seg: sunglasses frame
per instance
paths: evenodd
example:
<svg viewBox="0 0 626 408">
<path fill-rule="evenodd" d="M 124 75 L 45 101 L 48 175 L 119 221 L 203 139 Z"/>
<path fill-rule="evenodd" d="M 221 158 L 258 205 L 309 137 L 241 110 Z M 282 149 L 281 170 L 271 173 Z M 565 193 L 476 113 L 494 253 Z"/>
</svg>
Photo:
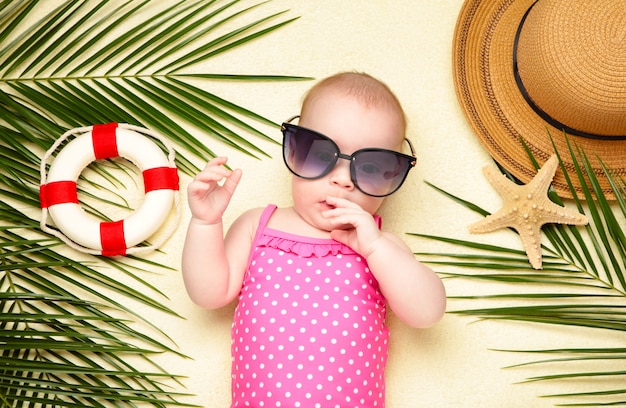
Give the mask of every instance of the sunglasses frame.
<svg viewBox="0 0 626 408">
<path fill-rule="evenodd" d="M 341 152 L 338 145 L 329 137 L 318 132 L 301 126 L 289 123 L 300 116 L 295 116 L 281 124 L 281 131 L 283 134 L 283 161 L 290 172 L 299 178 L 311 180 L 318 179 L 328 174 L 336 165 L 339 158 L 350 161 L 350 174 L 351 180 L 355 187 L 364 194 L 374 197 L 386 197 L 396 192 L 404 183 L 410 171 L 416 164 L 416 158 L 413 146 L 409 139 L 404 138 L 408 145 L 411 151 L 411 155 L 406 154 L 392 150 L 380 148 L 366 148 L 360 149 L 348 155 Z M 306 177 L 296 173 L 289 165 L 285 156 L 285 146 L 286 132 L 290 129 L 302 130 L 311 133 L 329 141 L 336 149 L 335 161 L 332 166 L 329 165 L 320 175 L 313 177 Z M 365 191 L 360 187 L 356 179 L 356 172 L 354 164 L 356 156 L 360 153 L 373 151 L 378 152 L 387 152 L 403 158 L 408 159 L 409 166 L 404 174 L 402 179 L 396 188 L 389 192 L 382 195 L 372 194 Z"/>
</svg>

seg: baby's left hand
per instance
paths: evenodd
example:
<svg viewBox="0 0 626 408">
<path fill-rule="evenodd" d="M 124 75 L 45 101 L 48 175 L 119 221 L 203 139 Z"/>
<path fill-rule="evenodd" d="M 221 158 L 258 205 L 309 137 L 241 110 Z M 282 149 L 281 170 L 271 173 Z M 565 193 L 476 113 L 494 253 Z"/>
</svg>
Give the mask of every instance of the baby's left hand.
<svg viewBox="0 0 626 408">
<path fill-rule="evenodd" d="M 378 227 L 372 215 L 365 211 L 357 204 L 345 199 L 329 196 L 326 201 L 336 208 L 323 212 L 323 216 L 327 218 L 333 225 L 338 227 L 331 232 L 331 238 L 350 247 L 356 252 L 367 258 L 373 251 L 375 247 L 375 241 L 382 237 L 382 233 Z"/>
</svg>

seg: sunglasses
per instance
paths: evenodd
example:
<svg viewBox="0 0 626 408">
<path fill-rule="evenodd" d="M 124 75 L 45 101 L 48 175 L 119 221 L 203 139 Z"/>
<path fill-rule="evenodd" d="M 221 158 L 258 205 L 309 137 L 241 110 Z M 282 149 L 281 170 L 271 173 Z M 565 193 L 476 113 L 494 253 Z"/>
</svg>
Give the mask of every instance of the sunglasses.
<svg viewBox="0 0 626 408">
<path fill-rule="evenodd" d="M 357 189 L 367 195 L 375 197 L 385 197 L 397 191 L 405 180 L 410 170 L 416 163 L 415 153 L 412 144 L 406 139 L 412 155 L 408 155 L 390 150 L 378 148 L 368 148 L 360 149 L 349 155 L 340 152 L 339 148 L 333 140 L 321 133 L 286 122 L 282 124 L 281 129 L 283 136 L 283 159 L 288 169 L 296 176 L 306 179 L 315 179 L 323 177 L 332 170 L 340 158 L 350 161 L 350 171 L 351 179 Z"/>
</svg>

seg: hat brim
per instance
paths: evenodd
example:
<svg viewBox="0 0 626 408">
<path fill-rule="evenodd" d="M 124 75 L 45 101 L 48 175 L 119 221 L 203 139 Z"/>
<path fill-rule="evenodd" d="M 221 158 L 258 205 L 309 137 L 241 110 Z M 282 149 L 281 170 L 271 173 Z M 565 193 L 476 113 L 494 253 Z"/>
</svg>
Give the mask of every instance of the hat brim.
<svg viewBox="0 0 626 408">
<path fill-rule="evenodd" d="M 536 171 L 521 140 L 522 139 L 541 166 L 557 151 L 569 175 L 578 198 L 584 198 L 568 146 L 568 141 L 587 155 L 606 197 L 613 200 L 614 194 L 602 168 L 601 162 L 612 171 L 612 176 L 618 178 L 626 176 L 626 140 L 595 139 L 566 135 L 562 129 L 556 128 L 541 118 L 526 101 L 516 83 L 513 65 L 513 52 L 516 33 L 525 14 L 536 0 L 466 0 L 459 14 L 454 34 L 453 51 L 453 72 L 457 97 L 471 126 L 481 142 L 493 158 L 508 171 L 526 184 L 536 175 Z M 559 169 L 552 184 L 560 197 L 571 198 L 573 193 Z"/>
</svg>

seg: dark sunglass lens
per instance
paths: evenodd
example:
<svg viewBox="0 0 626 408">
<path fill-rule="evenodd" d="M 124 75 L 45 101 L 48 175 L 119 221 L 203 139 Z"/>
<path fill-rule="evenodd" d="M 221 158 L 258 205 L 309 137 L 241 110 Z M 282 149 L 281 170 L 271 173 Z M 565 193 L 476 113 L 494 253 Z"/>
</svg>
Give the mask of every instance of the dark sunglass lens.
<svg viewBox="0 0 626 408">
<path fill-rule="evenodd" d="M 338 152 L 336 147 L 333 142 L 321 135 L 295 126 L 287 126 L 284 132 L 283 149 L 283 158 L 290 171 L 299 176 L 305 178 L 316 178 L 320 177 L 333 167 L 337 159 Z"/>
<path fill-rule="evenodd" d="M 395 192 L 402 184 L 411 166 L 410 161 L 405 157 L 390 151 L 370 150 L 357 152 L 353 162 L 355 181 L 361 191 L 374 196 L 384 196 Z"/>
</svg>

